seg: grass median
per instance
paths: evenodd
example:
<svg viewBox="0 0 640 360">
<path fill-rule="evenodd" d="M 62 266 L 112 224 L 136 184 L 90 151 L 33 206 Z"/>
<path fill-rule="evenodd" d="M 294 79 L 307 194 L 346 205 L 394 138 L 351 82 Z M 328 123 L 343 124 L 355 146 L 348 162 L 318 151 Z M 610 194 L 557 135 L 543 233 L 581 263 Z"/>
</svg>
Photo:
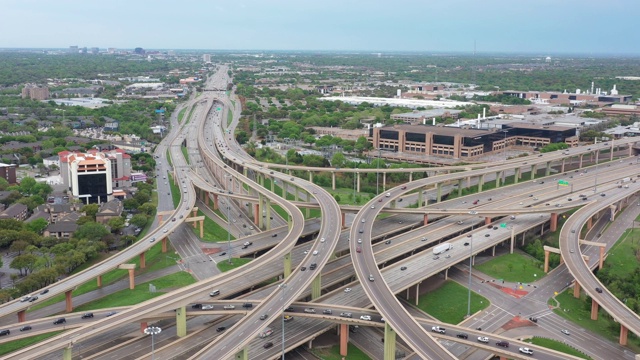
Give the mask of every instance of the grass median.
<svg viewBox="0 0 640 360">
<path fill-rule="evenodd" d="M 58 331 L 50 333 L 42 334 L 30 337 L 12 341 L 4 343 L 0 347 L 0 355 L 4 355 L 17 350 L 36 344 L 44 340 L 55 336 L 63 332 L 61 331 Z"/>
<path fill-rule="evenodd" d="M 533 338 L 525 340 L 525 342 L 540 346 L 578 357 L 585 359 L 592 359 L 592 358 L 572 347 L 566 344 L 556 340 L 546 338 L 538 337 L 533 337 Z"/>
<path fill-rule="evenodd" d="M 546 275 L 541 269 L 542 262 L 530 256 L 518 253 L 506 254 L 495 257 L 488 261 L 473 267 L 476 269 L 494 278 L 510 282 L 515 282 L 530 283 L 540 279 Z"/>
<path fill-rule="evenodd" d="M 348 356 L 343 358 L 340 354 L 340 345 L 335 345 L 331 347 L 314 348 L 310 350 L 313 354 L 324 360 L 339 360 L 343 359 L 356 360 L 368 360 L 372 359 L 356 346 L 348 342 L 348 348 L 347 350 Z"/>
<path fill-rule="evenodd" d="M 433 291 L 420 295 L 418 308 L 443 322 L 451 324 L 457 324 L 463 321 L 467 313 L 468 295 L 468 288 L 448 279 L 439 288 Z M 471 292 L 471 315 L 490 306 L 489 300 L 474 292 Z"/>
<path fill-rule="evenodd" d="M 220 271 L 225 272 L 232 270 L 248 263 L 253 259 L 245 258 L 231 258 L 231 263 L 229 263 L 227 258 L 225 256 L 224 260 L 222 260 L 218 261 L 216 265 Z"/>
<path fill-rule="evenodd" d="M 205 216 L 204 224 L 203 229 L 203 237 L 200 239 L 205 242 L 220 242 L 227 241 L 228 233 L 227 229 L 223 227 L 208 217 L 203 214 L 202 210 L 198 209 L 197 216 Z M 190 226 L 190 227 L 196 236 L 200 237 L 200 229 L 199 224 L 194 228 Z M 232 235 L 230 235 L 231 240 L 237 239 Z"/>
</svg>

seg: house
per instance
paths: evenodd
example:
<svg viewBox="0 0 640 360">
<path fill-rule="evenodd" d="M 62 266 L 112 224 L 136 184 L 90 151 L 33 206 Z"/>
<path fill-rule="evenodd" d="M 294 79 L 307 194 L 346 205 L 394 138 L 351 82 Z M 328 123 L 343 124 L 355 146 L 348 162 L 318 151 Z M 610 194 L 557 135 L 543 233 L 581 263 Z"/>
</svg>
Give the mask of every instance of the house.
<svg viewBox="0 0 640 360">
<path fill-rule="evenodd" d="M 101 204 L 96 215 L 96 222 L 106 224 L 110 219 L 121 216 L 123 209 L 123 204 L 119 199 L 115 199 Z"/>
<path fill-rule="evenodd" d="M 81 213 L 72 213 L 66 214 L 58 219 L 58 222 L 49 224 L 44 231 L 43 236 L 48 237 L 54 237 L 59 239 L 63 239 L 70 238 L 77 229 L 78 228 L 77 221 L 80 217 Z"/>
<path fill-rule="evenodd" d="M 12 204 L 0 214 L 0 219 L 14 219 L 19 221 L 23 221 L 27 219 L 28 211 L 28 207 L 23 204 Z"/>
</svg>

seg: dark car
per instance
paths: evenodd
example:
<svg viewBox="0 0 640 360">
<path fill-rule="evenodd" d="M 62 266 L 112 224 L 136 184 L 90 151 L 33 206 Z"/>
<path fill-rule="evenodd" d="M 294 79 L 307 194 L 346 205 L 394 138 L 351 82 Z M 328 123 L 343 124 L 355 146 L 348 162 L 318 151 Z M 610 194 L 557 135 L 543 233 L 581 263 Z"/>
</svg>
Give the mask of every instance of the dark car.
<svg viewBox="0 0 640 360">
<path fill-rule="evenodd" d="M 295 312 L 295 309 L 291 306 L 288 307 L 283 311 L 288 312 Z"/>
<path fill-rule="evenodd" d="M 385 244 L 388 244 L 386 245 L 391 244 L 391 240 L 387 240 L 386 242 L 385 240 Z"/>
<path fill-rule="evenodd" d="M 219 256 L 223 256 L 227 254 L 226 252 L 223 252 L 219 254 Z"/>
<path fill-rule="evenodd" d="M 37 300 L 38 300 L 38 296 L 34 296 L 30 298 L 29 301 L 29 302 L 33 302 Z"/>
<path fill-rule="evenodd" d="M 190 307 L 193 309 L 200 309 L 202 308 L 202 304 L 194 304 Z"/>
<path fill-rule="evenodd" d="M 221 326 L 217 328 L 216 327 L 216 332 L 221 332 L 227 329 L 226 328 L 225 326 Z"/>
<path fill-rule="evenodd" d="M 458 333 L 456 336 L 456 337 L 464 339 L 468 339 L 468 334 L 462 333 Z"/>
<path fill-rule="evenodd" d="M 264 349 L 269 348 L 273 346 L 273 343 L 272 342 L 268 342 L 263 345 L 263 347 L 266 348 Z"/>
<path fill-rule="evenodd" d="M 4 330 L 0 330 L 0 336 L 10 335 L 10 330 L 6 329 Z"/>
<path fill-rule="evenodd" d="M 275 237 L 273 238 L 277 237 L 277 234 L 273 234 L 272 237 Z"/>
<path fill-rule="evenodd" d="M 66 323 L 66 319 L 64 318 L 60 318 L 56 319 L 53 323 L 55 325 L 62 324 Z"/>
<path fill-rule="evenodd" d="M 537 323 L 538 319 L 534 317 L 530 317 L 529 320 L 535 323 Z"/>
<path fill-rule="evenodd" d="M 94 314 L 90 312 L 88 313 L 86 313 L 81 316 L 82 320 L 83 319 L 93 318 L 94 316 Z"/>
<path fill-rule="evenodd" d="M 47 294 L 49 291 L 49 289 L 45 289 L 39 294 L 42 295 Z"/>
<path fill-rule="evenodd" d="M 243 303 L 242 307 L 245 308 L 252 308 L 253 306 L 253 304 L 251 303 Z"/>
<path fill-rule="evenodd" d="M 507 348 L 509 347 L 509 342 L 507 341 L 500 341 L 495 343 L 497 344 L 495 345 Z"/>
<path fill-rule="evenodd" d="M 488 232 L 486 235 L 485 233 L 485 237 L 489 237 L 490 235 Z"/>
<path fill-rule="evenodd" d="M 21 326 L 20 331 L 27 331 L 32 329 L 32 326 L 28 325 L 22 327 Z"/>
<path fill-rule="evenodd" d="M 604 292 L 603 291 L 601 288 L 597 287 L 595 289 L 596 292 L 600 293 Z"/>
</svg>

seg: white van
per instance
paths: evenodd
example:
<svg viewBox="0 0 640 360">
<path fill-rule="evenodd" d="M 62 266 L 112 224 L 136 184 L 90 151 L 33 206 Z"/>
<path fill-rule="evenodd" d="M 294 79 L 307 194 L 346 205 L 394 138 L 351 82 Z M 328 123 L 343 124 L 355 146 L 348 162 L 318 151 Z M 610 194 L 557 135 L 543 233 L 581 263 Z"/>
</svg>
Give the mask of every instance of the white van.
<svg viewBox="0 0 640 360">
<path fill-rule="evenodd" d="M 212 297 L 216 296 L 220 294 L 220 291 L 216 289 L 217 290 L 213 290 L 209 295 L 211 297 Z"/>
</svg>

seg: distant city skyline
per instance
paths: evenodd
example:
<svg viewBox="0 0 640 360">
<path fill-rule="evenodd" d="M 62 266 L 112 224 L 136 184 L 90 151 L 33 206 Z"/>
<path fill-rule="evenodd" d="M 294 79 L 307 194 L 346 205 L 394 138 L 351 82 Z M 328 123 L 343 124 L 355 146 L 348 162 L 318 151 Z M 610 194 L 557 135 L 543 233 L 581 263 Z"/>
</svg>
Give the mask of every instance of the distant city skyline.
<svg viewBox="0 0 640 360">
<path fill-rule="evenodd" d="M 2 7 L 3 13 L 0 32 L 8 35 L 0 39 L 0 48 L 66 48 L 70 46 L 130 49 L 137 47 L 148 49 L 276 50 L 452 52 L 472 52 L 475 40 L 478 53 L 502 52 L 550 54 L 640 54 L 640 37 L 635 18 L 640 9 L 640 0 L 612 0 L 605 2 L 590 0 L 539 0 L 527 3 L 504 0 L 458 0 L 436 1 L 403 0 L 395 2 L 371 0 L 365 2 L 327 0 L 320 2 L 285 0 L 244 0 L 227 3 L 194 0 L 178 1 L 157 0 L 152 2 L 113 0 L 106 2 L 63 0 L 53 2 L 42 0 L 4 0 Z"/>
</svg>

